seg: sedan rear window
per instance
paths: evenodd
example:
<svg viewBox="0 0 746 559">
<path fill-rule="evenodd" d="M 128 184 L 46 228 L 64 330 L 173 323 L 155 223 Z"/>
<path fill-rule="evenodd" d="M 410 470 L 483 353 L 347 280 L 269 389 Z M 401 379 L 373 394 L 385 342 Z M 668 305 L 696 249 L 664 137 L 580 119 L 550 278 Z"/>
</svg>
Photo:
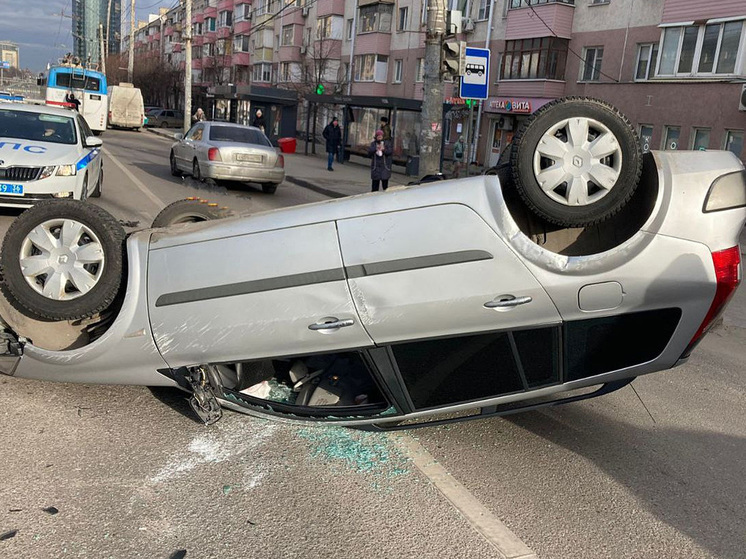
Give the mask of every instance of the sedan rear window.
<svg viewBox="0 0 746 559">
<path fill-rule="evenodd" d="M 73 145 L 77 143 L 77 136 L 74 121 L 72 117 L 22 111 L 0 110 L 0 137 Z"/>
<path fill-rule="evenodd" d="M 252 129 L 232 126 L 211 126 L 208 138 L 212 141 L 219 141 L 252 144 L 269 147 L 271 147 L 271 143 L 261 131 Z"/>
</svg>

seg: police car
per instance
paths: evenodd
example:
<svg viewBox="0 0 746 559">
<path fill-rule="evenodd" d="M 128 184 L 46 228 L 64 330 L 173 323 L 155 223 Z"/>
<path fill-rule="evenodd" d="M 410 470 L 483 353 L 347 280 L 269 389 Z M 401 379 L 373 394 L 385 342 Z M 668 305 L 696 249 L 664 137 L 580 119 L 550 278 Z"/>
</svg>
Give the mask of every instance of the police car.
<svg viewBox="0 0 746 559">
<path fill-rule="evenodd" d="M 102 141 L 95 137 L 86 122 L 78 113 L 71 110 L 52 107 L 20 104 L 16 105 L 0 105 L 0 207 L 30 207 L 38 201 L 57 198 L 83 200 L 101 195 L 103 176 L 103 164 L 100 152 Z"/>
</svg>

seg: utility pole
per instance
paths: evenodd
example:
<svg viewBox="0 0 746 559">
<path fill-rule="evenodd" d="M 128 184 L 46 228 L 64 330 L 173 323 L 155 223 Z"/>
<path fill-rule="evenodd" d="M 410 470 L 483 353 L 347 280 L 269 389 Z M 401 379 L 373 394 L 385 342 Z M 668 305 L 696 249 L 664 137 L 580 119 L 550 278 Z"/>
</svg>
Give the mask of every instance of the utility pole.
<svg viewBox="0 0 746 559">
<path fill-rule="evenodd" d="M 185 0 L 185 20 L 183 28 L 183 37 L 185 41 L 185 64 L 184 93 L 184 108 L 183 112 L 184 116 L 183 129 L 183 133 L 186 134 L 190 127 L 191 123 L 191 105 L 192 83 L 192 26 L 191 22 L 192 16 L 192 0 Z"/>
<path fill-rule="evenodd" d="M 128 82 L 133 84 L 134 64 L 134 51 L 135 29 L 135 0 L 131 0 L 131 13 L 130 17 L 131 21 L 130 26 L 129 54 L 128 59 Z"/>
<path fill-rule="evenodd" d="M 104 61 L 108 57 L 109 47 L 109 43 L 111 36 L 111 10 L 112 0 L 108 0 L 107 12 L 106 27 L 105 47 L 104 52 Z"/>
<path fill-rule="evenodd" d="M 440 159 L 442 130 L 443 96 L 444 87 L 440 70 L 440 60 L 441 42 L 446 30 L 446 17 L 445 0 L 432 0 L 428 2 L 427 13 L 426 41 L 424 67 L 424 87 L 421 118 L 420 149 L 420 162 L 419 175 L 436 174 L 440 169 Z"/>
<path fill-rule="evenodd" d="M 104 37 L 103 26 L 100 22 L 99 27 L 100 54 L 101 72 L 106 76 L 106 60 L 104 50 Z"/>
</svg>

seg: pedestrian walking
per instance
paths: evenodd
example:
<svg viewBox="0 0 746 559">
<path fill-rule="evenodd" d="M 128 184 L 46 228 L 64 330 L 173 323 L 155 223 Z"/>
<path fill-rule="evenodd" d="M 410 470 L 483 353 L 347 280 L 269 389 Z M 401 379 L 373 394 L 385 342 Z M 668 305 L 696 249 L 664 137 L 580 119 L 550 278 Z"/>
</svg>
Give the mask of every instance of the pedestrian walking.
<svg viewBox="0 0 746 559">
<path fill-rule="evenodd" d="M 385 116 L 380 119 L 381 126 L 380 124 L 380 129 L 383 133 L 383 137 L 384 141 L 388 141 L 392 140 L 392 135 L 391 128 L 389 124 L 389 119 Z"/>
<path fill-rule="evenodd" d="M 192 122 L 195 123 L 207 120 L 204 112 L 202 108 L 198 108 L 195 113 L 192 117 Z"/>
<path fill-rule="evenodd" d="M 464 137 L 460 135 L 458 139 L 454 146 L 453 155 L 454 161 L 453 178 L 458 178 L 463 164 L 465 146 L 464 145 Z"/>
<path fill-rule="evenodd" d="M 379 191 L 379 184 L 385 192 L 388 187 L 388 182 L 392 173 L 392 156 L 393 148 L 390 140 L 384 140 L 384 132 L 378 129 L 375 134 L 375 140 L 369 145 L 368 153 L 371 158 L 371 168 L 372 190 L 374 192 Z"/>
<path fill-rule="evenodd" d="M 328 164 L 327 168 L 329 172 L 334 170 L 332 166 L 334 159 L 341 145 L 341 129 L 339 126 L 337 117 L 333 117 L 332 121 L 324 128 L 322 135 L 326 141 L 326 151 L 328 155 Z"/>
<path fill-rule="evenodd" d="M 261 109 L 256 109 L 255 116 L 252 122 L 252 126 L 259 128 L 265 133 L 266 122 Z"/>
</svg>

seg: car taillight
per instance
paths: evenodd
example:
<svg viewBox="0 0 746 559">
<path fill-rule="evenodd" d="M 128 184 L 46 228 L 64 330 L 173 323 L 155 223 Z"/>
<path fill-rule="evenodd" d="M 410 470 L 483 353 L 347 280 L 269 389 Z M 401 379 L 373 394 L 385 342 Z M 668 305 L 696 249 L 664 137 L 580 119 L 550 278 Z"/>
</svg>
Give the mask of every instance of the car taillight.
<svg viewBox="0 0 746 559">
<path fill-rule="evenodd" d="M 211 161 L 222 161 L 222 159 L 218 148 L 214 147 L 210 147 L 208 151 L 208 159 Z"/>
<path fill-rule="evenodd" d="M 277 159 L 275 165 L 276 168 L 284 168 L 284 156 L 279 154 L 278 153 Z"/>
<path fill-rule="evenodd" d="M 728 249 L 712 253 L 712 257 L 717 280 L 717 285 L 715 295 L 707 314 L 681 358 L 688 357 L 696 346 L 700 342 L 722 312 L 734 294 L 741 281 L 740 254 L 740 246 L 735 246 Z"/>
</svg>

